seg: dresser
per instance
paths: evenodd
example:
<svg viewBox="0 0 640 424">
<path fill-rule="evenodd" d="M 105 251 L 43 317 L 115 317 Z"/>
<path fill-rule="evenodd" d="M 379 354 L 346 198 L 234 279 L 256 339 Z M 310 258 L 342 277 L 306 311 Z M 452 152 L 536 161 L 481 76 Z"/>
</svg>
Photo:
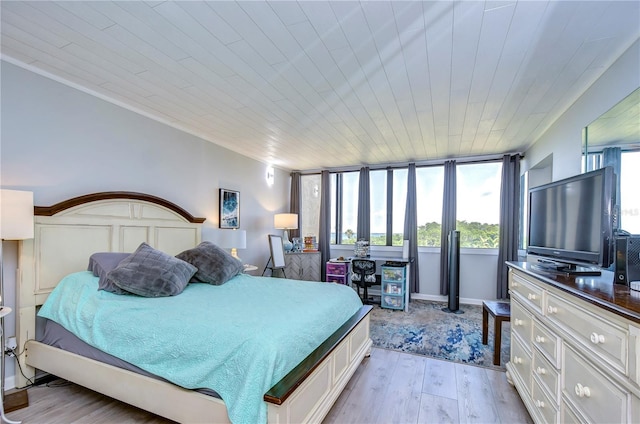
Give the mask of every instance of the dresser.
<svg viewBox="0 0 640 424">
<path fill-rule="evenodd" d="M 294 253 L 285 253 L 285 269 L 286 277 L 290 279 L 313 281 L 321 281 L 321 252 L 294 252 Z"/>
<path fill-rule="evenodd" d="M 613 284 L 613 273 L 606 271 L 599 277 L 578 277 L 538 271 L 532 263 L 508 262 L 511 303 L 511 350 L 510 361 L 507 365 L 507 376 L 515 386 L 535 422 L 559 423 L 576 422 L 640 422 L 640 292 L 631 291 L 624 286 Z"/>
</svg>

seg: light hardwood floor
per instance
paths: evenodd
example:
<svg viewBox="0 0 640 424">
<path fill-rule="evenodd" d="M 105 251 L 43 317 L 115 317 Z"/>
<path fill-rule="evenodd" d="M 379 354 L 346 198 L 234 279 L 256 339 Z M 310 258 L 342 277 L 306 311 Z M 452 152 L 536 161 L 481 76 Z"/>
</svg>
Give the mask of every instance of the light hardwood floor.
<svg viewBox="0 0 640 424">
<path fill-rule="evenodd" d="M 531 423 L 532 421 L 514 388 L 506 380 L 505 373 L 497 370 L 432 359 L 421 356 L 374 348 L 370 357 L 365 359 L 326 418 L 324 423 L 403 423 Z M 9 413 L 8 417 L 13 420 L 22 420 L 24 424 L 85 423 L 167 423 L 170 422 L 154 415 L 70 383 L 57 380 L 48 386 L 29 388 L 29 407 Z"/>
</svg>

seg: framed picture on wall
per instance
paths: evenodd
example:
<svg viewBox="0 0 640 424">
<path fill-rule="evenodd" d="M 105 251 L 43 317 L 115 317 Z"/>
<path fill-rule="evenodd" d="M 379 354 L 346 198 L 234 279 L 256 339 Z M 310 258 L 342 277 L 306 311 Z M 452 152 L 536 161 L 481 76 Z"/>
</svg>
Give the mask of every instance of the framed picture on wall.
<svg viewBox="0 0 640 424">
<path fill-rule="evenodd" d="M 239 192 L 220 188 L 219 191 L 219 205 L 220 209 L 219 214 L 219 228 L 228 229 L 237 229 L 240 225 L 240 205 Z"/>
</svg>

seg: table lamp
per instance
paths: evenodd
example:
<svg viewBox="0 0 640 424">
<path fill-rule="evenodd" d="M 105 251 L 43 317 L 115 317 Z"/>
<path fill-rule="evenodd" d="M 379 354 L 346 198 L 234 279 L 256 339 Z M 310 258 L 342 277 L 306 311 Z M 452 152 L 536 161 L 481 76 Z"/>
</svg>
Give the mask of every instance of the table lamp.
<svg viewBox="0 0 640 424">
<path fill-rule="evenodd" d="M 33 193 L 28 191 L 8 190 L 2 189 L 0 192 L 0 240 L 20 240 L 33 238 L 34 234 L 34 216 Z M 4 299 L 3 258 L 2 249 L 0 241 L 0 311 L 4 305 Z M 1 379 L 0 377 L 0 396 L 2 396 L 2 406 L 4 398 L 5 362 L 5 355 L 1 353 L 0 358 Z M 2 422 L 10 424 L 19 424 L 19 422 L 12 421 L 7 419 L 4 413 L 4 406 L 0 411 L 0 417 Z M 2 350 L 4 351 L 5 341 L 3 321 L 0 344 Z"/>
<path fill-rule="evenodd" d="M 283 229 L 283 246 L 286 251 L 290 251 L 293 249 L 293 245 L 289 238 L 288 230 L 293 229 L 298 229 L 298 214 L 290 213 L 283 213 L 281 214 L 276 214 L 274 217 L 274 228 L 279 229 Z"/>
</svg>

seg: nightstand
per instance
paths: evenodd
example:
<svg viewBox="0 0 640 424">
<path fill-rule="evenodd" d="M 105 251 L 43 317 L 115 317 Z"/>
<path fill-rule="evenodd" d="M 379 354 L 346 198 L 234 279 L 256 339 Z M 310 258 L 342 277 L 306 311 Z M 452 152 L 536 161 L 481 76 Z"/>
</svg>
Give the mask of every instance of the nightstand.
<svg viewBox="0 0 640 424">
<path fill-rule="evenodd" d="M 5 415 L 4 408 L 4 393 L 0 393 L 0 418 L 2 423 L 11 424 L 19 424 L 22 422 L 9 420 Z M 5 347 L 4 344 L 4 323 L 2 320 L 2 325 L 0 325 L 0 340 L 2 340 L 2 343 L 0 343 L 0 354 L 4 355 Z M 0 319 L 4 318 L 4 317 L 12 312 L 11 308 L 4 306 L 0 308 Z M 0 379 L 4 379 L 4 356 L 2 358 L 2 366 L 0 366 Z M 1 386 L 4 387 L 4 385 Z"/>
</svg>

